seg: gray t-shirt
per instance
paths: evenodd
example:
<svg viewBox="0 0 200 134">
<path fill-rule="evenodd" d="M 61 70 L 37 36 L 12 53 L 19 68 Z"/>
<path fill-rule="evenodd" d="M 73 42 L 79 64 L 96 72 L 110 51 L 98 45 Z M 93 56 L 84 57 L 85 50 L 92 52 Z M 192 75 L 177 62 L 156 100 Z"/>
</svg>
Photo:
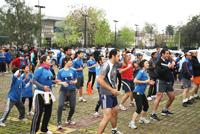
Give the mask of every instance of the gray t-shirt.
<svg viewBox="0 0 200 134">
<path fill-rule="evenodd" d="M 105 77 L 104 79 L 106 83 L 110 85 L 111 87 L 116 88 L 117 86 L 116 87 L 117 81 L 117 66 L 112 64 L 109 60 L 107 61 L 106 61 L 100 69 L 100 75 L 104 75 Z M 100 93 L 103 95 L 112 95 L 112 94 L 109 90 L 105 89 L 100 85 Z"/>
</svg>

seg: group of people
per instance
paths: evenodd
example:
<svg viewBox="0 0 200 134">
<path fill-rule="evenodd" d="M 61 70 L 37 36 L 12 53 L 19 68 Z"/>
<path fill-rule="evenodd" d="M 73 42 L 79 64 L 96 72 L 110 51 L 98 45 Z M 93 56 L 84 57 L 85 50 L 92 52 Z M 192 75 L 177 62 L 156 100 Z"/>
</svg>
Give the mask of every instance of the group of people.
<svg viewBox="0 0 200 134">
<path fill-rule="evenodd" d="M 141 114 L 139 119 L 139 123 L 146 124 L 151 121 L 146 118 L 146 114 L 149 108 L 148 100 L 150 101 L 155 98 L 150 119 L 156 121 L 160 120 L 156 113 L 164 93 L 168 95 L 168 100 L 165 106 L 161 111 L 161 115 L 171 115 L 173 114 L 169 109 L 172 103 L 175 98 L 173 85 L 175 81 L 175 75 L 180 75 L 181 77 L 183 92 L 183 100 L 182 105 L 186 107 L 196 102 L 195 99 L 200 99 L 198 95 L 198 90 L 200 82 L 200 64 L 197 58 L 197 51 L 190 52 L 186 52 L 183 60 L 177 59 L 173 59 L 169 50 L 165 48 L 161 50 L 159 49 L 151 54 L 151 58 L 148 62 L 141 53 L 135 53 L 132 51 L 124 50 L 120 56 L 120 50 L 112 49 L 109 53 L 107 59 L 99 53 L 95 59 L 92 53 L 90 54 L 87 62 L 88 72 L 88 80 L 86 85 L 94 89 L 94 85 L 96 80 L 96 89 L 98 90 L 99 98 L 94 110 L 95 111 L 94 116 L 99 117 L 99 108 L 102 107 L 103 117 L 99 125 L 98 134 L 102 134 L 108 123 L 111 122 L 112 129 L 111 134 L 122 134 L 117 128 L 118 110 L 126 111 L 125 103 L 130 99 L 130 105 L 136 105 L 136 110 L 130 118 L 129 127 L 134 129 L 137 128 L 136 121 L 137 117 Z M 24 62 L 12 68 L 13 76 L 10 90 L 8 93 L 7 106 L 0 120 L 0 126 L 6 126 L 5 123 L 10 111 L 15 104 L 19 112 L 19 120 L 26 120 L 25 113 L 24 103 L 27 97 L 29 100 L 29 115 L 33 115 L 30 133 L 35 134 L 39 129 L 43 132 L 49 134 L 53 133 L 48 128 L 48 124 L 51 117 L 52 109 L 55 98 L 52 90 L 53 84 L 61 85 L 59 93 L 57 113 L 57 125 L 58 129 L 62 129 L 62 113 L 66 103 L 69 105 L 69 111 L 67 119 L 65 123 L 72 125 L 77 124 L 72 119 L 74 113 L 76 108 L 77 91 L 79 94 L 78 102 L 85 102 L 87 101 L 83 96 L 84 76 L 83 71 L 85 67 L 82 59 L 83 55 L 83 51 L 78 51 L 72 57 L 71 48 L 69 47 L 64 49 L 65 54 L 60 57 L 59 69 L 58 74 L 52 67 L 52 52 L 49 51 L 41 56 L 34 65 L 33 62 Z M 120 88 L 125 92 L 118 105 L 118 97 L 121 93 Z M 178 73 L 173 73 L 177 66 L 181 68 Z M 31 55 L 26 55 L 24 59 L 30 60 Z M 147 97 L 146 97 L 145 93 L 148 86 L 149 89 Z M 15 65 L 16 58 L 11 63 L 11 65 Z M 42 114 L 43 118 L 41 128 L 40 125 Z M 189 95 L 189 89 L 193 89 Z M 133 55 L 135 56 L 133 61 Z M 194 86 L 192 87 L 192 82 Z"/>
</svg>

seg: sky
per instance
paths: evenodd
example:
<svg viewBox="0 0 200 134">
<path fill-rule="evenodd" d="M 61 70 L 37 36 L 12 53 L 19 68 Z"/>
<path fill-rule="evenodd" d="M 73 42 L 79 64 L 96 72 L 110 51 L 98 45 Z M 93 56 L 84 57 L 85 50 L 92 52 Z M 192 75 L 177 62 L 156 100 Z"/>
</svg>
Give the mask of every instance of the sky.
<svg viewBox="0 0 200 134">
<path fill-rule="evenodd" d="M 49 16 L 61 17 L 65 17 L 73 7 L 89 7 L 91 6 L 100 9 L 104 10 L 106 14 L 106 17 L 108 20 L 112 30 L 114 30 L 115 22 L 114 24 L 113 20 L 118 20 L 117 29 L 119 29 L 125 26 L 135 29 L 135 24 L 139 25 L 138 26 L 139 30 L 141 30 L 146 22 L 153 24 L 156 24 L 158 31 L 164 30 L 167 25 L 172 25 L 176 26 L 185 24 L 191 16 L 200 14 L 200 0 L 39 0 L 40 5 L 45 6 L 45 9 L 41 9 L 43 14 Z M 38 4 L 38 0 L 25 0 L 26 4 L 34 8 L 34 5 Z M 2 6 L 5 0 L 0 0 L 0 6 Z"/>
</svg>

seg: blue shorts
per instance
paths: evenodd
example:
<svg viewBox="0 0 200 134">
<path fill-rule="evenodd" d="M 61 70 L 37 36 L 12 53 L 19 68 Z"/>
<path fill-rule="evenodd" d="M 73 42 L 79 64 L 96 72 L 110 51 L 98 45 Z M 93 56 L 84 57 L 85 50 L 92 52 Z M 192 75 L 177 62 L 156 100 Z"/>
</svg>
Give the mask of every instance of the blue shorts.
<svg viewBox="0 0 200 134">
<path fill-rule="evenodd" d="M 102 109 L 109 108 L 113 108 L 118 105 L 117 97 L 112 95 L 101 95 L 100 101 L 101 99 L 101 105 Z"/>
<path fill-rule="evenodd" d="M 133 80 L 130 80 L 122 79 L 123 86 L 122 89 L 123 89 L 125 93 L 130 92 L 132 92 L 134 89 L 134 85 Z"/>
</svg>

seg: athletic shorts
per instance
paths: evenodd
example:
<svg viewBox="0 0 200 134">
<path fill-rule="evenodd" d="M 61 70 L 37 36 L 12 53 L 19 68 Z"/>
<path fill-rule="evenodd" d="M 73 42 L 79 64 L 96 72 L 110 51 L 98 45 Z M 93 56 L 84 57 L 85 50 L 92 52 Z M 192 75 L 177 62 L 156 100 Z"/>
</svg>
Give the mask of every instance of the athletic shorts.
<svg viewBox="0 0 200 134">
<path fill-rule="evenodd" d="M 168 82 L 160 80 L 157 80 L 156 84 L 157 92 L 162 92 L 160 93 L 166 92 L 170 92 L 174 91 L 173 87 L 173 83 L 172 82 Z"/>
<path fill-rule="evenodd" d="M 192 87 L 191 86 L 191 80 L 190 80 L 183 78 L 182 79 L 182 85 L 183 89 L 188 88 Z"/>
<path fill-rule="evenodd" d="M 102 95 L 101 93 L 101 99 L 100 97 L 101 105 L 102 109 L 109 108 L 113 108 L 117 106 L 118 104 L 117 97 L 112 95 Z"/>
<path fill-rule="evenodd" d="M 134 90 L 134 85 L 133 80 L 129 80 L 123 79 L 122 80 L 123 85 L 122 88 L 125 92 L 126 93 Z"/>
<path fill-rule="evenodd" d="M 197 85 L 199 85 L 200 83 L 200 76 L 195 76 L 193 79 L 193 83 Z"/>
<path fill-rule="evenodd" d="M 84 77 L 78 77 L 77 80 L 76 88 L 79 89 L 83 87 L 84 83 Z"/>
</svg>

